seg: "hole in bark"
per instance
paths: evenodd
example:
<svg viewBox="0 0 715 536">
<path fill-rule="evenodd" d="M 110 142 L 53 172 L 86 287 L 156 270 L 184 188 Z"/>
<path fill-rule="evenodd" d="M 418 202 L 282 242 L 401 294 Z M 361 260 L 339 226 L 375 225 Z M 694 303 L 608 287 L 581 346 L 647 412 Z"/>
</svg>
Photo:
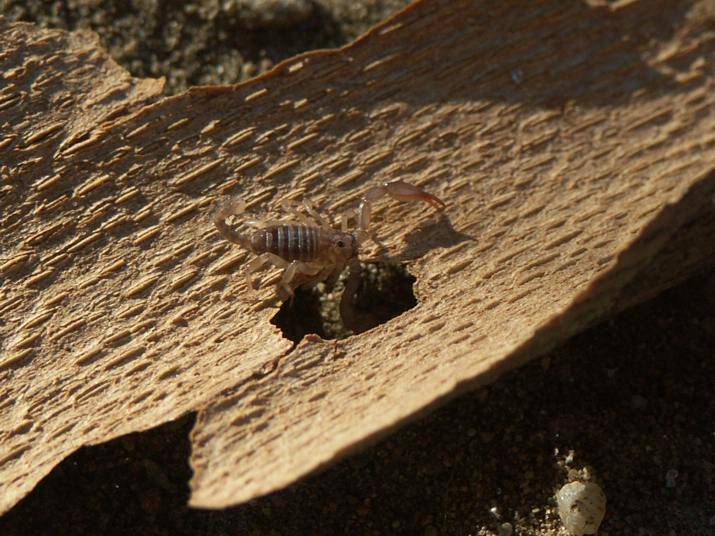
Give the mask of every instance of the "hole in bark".
<svg viewBox="0 0 715 536">
<path fill-rule="evenodd" d="M 402 265 L 383 263 L 361 264 L 362 270 L 359 284 L 355 295 L 354 314 L 357 321 L 354 326 L 346 326 L 340 314 L 340 302 L 347 276 L 345 271 L 332 289 L 327 288 L 326 283 L 322 283 L 310 288 L 298 288 L 292 301 L 285 301 L 270 322 L 280 328 L 284 336 L 297 344 L 306 334 L 313 333 L 324 339 L 338 339 L 366 331 L 393 318 L 415 306 L 417 302 L 413 290 L 415 279 Z"/>
</svg>

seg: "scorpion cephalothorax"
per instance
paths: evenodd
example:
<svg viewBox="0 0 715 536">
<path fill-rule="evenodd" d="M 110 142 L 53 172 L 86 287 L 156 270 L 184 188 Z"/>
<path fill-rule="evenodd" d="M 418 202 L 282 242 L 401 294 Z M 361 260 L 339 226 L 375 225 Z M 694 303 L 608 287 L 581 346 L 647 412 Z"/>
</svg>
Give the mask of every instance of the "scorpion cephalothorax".
<svg viewBox="0 0 715 536">
<path fill-rule="evenodd" d="M 291 297 L 298 286 L 322 281 L 340 273 L 347 265 L 356 263 L 360 246 L 368 236 L 372 203 L 386 194 L 401 201 L 423 201 L 431 204 L 438 210 L 445 209 L 445 203 L 438 198 L 413 185 L 397 179 L 371 188 L 363 195 L 358 210 L 343 214 L 340 231 L 336 230 L 326 223 L 312 205 L 304 201 L 302 205 L 303 211 L 291 206 L 285 207 L 296 221 L 273 221 L 243 220 L 252 230 L 241 234 L 227 224 L 227 218 L 243 214 L 246 204 L 234 198 L 220 205 L 213 219 L 215 225 L 225 238 L 258 255 L 247 264 L 246 275 L 249 288 L 253 288 L 251 275 L 268 263 L 284 269 L 278 288 L 278 295 L 282 300 Z M 347 232 L 350 216 L 356 216 L 357 226 L 353 232 Z"/>
</svg>

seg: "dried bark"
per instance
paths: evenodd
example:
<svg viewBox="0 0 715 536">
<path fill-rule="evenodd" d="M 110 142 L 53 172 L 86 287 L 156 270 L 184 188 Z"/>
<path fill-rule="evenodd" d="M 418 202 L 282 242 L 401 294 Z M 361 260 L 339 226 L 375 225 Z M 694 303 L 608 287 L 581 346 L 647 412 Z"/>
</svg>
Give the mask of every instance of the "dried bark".
<svg viewBox="0 0 715 536">
<path fill-rule="evenodd" d="M 11 507 L 57 463 L 79 447 L 152 426 L 196 409 L 200 413 L 193 434 L 192 505 L 222 508 L 280 487 L 334 460 L 461 391 L 482 385 L 615 311 L 652 295 L 713 262 L 715 139 L 713 76 L 714 20 L 705 8 L 675 0 L 621 2 L 611 7 L 553 1 L 485 2 L 418 2 L 344 49 L 309 54 L 284 62 L 267 75 L 236 87 L 204 87 L 157 101 L 162 82 L 132 79 L 101 52 L 92 37 L 0 22 L 0 147 L 2 151 L 0 295 L 0 513 Z M 420 184 L 449 202 L 447 216 L 437 219 L 421 207 L 385 203 L 377 209 L 377 235 L 394 258 L 407 262 L 417 278 L 418 307 L 371 331 L 338 342 L 308 336 L 295 350 L 268 321 L 274 311 L 264 306 L 273 291 L 267 285 L 257 302 L 238 273 L 247 256 L 220 239 L 207 217 L 216 196 L 238 193 L 252 205 L 305 196 L 333 212 L 354 205 L 367 184 L 398 177 Z"/>
</svg>

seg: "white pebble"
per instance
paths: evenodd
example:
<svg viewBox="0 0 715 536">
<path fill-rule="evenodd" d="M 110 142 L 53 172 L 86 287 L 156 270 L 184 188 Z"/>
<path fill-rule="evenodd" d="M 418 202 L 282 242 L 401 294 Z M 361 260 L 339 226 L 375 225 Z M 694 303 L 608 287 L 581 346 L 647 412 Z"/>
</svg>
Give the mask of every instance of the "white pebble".
<svg viewBox="0 0 715 536">
<path fill-rule="evenodd" d="M 557 494 L 557 499 L 559 515 L 565 528 L 571 535 L 578 536 L 596 533 L 605 515 L 606 501 L 605 495 L 599 486 L 591 482 L 584 482 L 576 481 L 564 485 Z"/>
</svg>

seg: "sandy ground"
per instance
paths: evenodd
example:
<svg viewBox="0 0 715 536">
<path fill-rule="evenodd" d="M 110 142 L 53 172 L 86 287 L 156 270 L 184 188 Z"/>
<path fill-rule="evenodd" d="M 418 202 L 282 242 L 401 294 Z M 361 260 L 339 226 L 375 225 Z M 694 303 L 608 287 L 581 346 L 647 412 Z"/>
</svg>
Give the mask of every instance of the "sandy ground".
<svg viewBox="0 0 715 536">
<path fill-rule="evenodd" d="M 510 374 L 488 388 L 460 398 L 397 433 L 371 449 L 277 493 L 225 511 L 211 512 L 187 509 L 191 415 L 142 434 L 135 434 L 80 451 L 66 460 L 8 514 L 0 519 L 0 535 L 27 534 L 425 534 L 510 534 L 559 534 L 559 523 L 552 494 L 571 477 L 587 469 L 603 487 L 609 504 L 600 535 L 715 535 L 715 358 L 715 274 L 704 274 L 591 330 L 539 360 Z M 200 83 L 232 83 L 249 77 L 304 49 L 342 45 L 406 1 L 323 1 L 287 18 L 264 18 L 234 10 L 230 16 L 219 9 L 233 2 L 136 0 L 130 3 L 85 0 L 29 1 L 0 1 L 0 13 L 17 20 L 32 20 L 49 27 L 96 29 L 109 52 L 136 76 L 167 76 L 169 93 Z"/>
<path fill-rule="evenodd" d="M 335 47 L 347 43 L 390 14 L 409 4 L 409 0 L 322 0 L 318 1 L 260 0 L 199 0 L 193 1 L 171 0 L 0 0 L 0 13 L 11 19 L 35 22 L 46 27 L 69 29 L 92 29 L 99 34 L 102 44 L 117 61 L 137 77 L 167 77 L 167 92 L 174 93 L 192 85 L 237 83 L 266 70 L 279 61 L 311 49 Z M 304 4 L 310 7 L 266 11 L 265 4 Z M 254 10 L 240 7 L 255 4 Z"/>
</svg>

